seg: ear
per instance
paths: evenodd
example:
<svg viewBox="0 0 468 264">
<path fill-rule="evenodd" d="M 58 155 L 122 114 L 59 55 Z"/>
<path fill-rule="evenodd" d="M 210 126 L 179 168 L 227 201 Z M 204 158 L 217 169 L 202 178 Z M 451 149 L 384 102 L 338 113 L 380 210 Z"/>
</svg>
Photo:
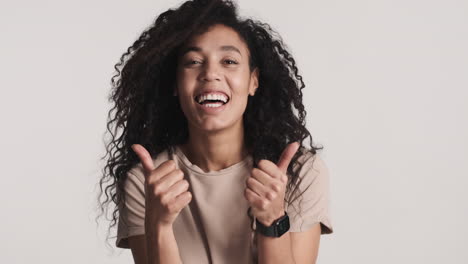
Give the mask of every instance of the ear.
<svg viewBox="0 0 468 264">
<path fill-rule="evenodd" d="M 254 96 L 255 93 L 258 88 L 258 81 L 259 71 L 257 66 L 251 74 L 250 79 L 249 90 L 249 94 L 252 96 Z"/>
</svg>

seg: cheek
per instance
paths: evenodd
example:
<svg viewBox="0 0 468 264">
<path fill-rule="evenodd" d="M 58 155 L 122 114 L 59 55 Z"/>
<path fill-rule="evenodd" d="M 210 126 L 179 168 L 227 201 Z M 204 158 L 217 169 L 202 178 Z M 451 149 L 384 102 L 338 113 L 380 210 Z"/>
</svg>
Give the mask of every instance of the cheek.
<svg viewBox="0 0 468 264">
<path fill-rule="evenodd" d="M 195 82 L 193 78 L 188 74 L 180 74 L 182 75 L 177 75 L 176 80 L 178 91 L 179 95 L 183 96 L 187 96 L 190 94 L 192 94 L 192 90 L 193 90 L 195 86 Z"/>
<path fill-rule="evenodd" d="M 231 106 L 234 110 L 237 113 L 234 115 L 242 115 L 245 111 L 247 105 L 248 97 L 248 91 L 246 87 L 247 86 L 245 86 L 235 91 L 235 94 L 233 94 L 232 101 L 233 104 Z"/>
<path fill-rule="evenodd" d="M 240 96 L 245 97 L 248 95 L 249 77 L 248 73 L 244 72 L 240 72 L 233 75 L 228 79 L 229 85 L 231 87 L 232 91 L 236 96 Z"/>
</svg>

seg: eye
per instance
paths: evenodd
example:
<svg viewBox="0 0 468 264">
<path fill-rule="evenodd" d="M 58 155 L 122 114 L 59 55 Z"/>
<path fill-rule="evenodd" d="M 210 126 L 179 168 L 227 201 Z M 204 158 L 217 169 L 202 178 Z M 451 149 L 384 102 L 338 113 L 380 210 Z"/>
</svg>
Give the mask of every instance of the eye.
<svg viewBox="0 0 468 264">
<path fill-rule="evenodd" d="M 198 60 L 189 59 L 185 61 L 183 65 L 186 67 L 193 67 L 199 65 L 197 64 L 201 64 L 204 63 Z"/>
<path fill-rule="evenodd" d="M 234 60 L 228 59 L 227 59 L 224 61 L 228 64 L 238 64 L 238 62 Z"/>
</svg>

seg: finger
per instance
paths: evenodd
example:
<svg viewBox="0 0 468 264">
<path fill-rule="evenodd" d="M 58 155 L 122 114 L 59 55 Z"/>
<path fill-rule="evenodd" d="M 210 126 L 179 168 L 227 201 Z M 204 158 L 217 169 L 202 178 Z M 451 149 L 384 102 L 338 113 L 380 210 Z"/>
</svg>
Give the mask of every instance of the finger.
<svg viewBox="0 0 468 264">
<path fill-rule="evenodd" d="M 147 173 L 145 173 L 145 175 L 149 175 L 154 169 L 154 164 L 150 154 L 149 153 L 144 147 L 139 144 L 134 144 L 131 146 L 134 152 L 136 153 L 140 160 L 144 169 Z"/>
<path fill-rule="evenodd" d="M 283 151 L 281 155 L 277 164 L 278 168 L 285 174 L 289 165 L 289 164 L 294 156 L 295 152 L 296 153 L 300 146 L 299 142 L 296 141 L 287 145 L 287 146 Z"/>
<path fill-rule="evenodd" d="M 280 179 L 271 176 L 266 173 L 262 170 L 258 168 L 253 168 L 251 173 L 253 178 L 254 178 L 266 187 L 272 190 L 277 191 L 281 190 L 281 184 Z"/>
<path fill-rule="evenodd" d="M 162 163 L 155 169 L 152 171 L 150 177 L 153 176 L 155 182 L 161 178 L 164 177 L 174 171 L 177 170 L 175 161 L 173 160 L 167 160 Z"/>
<path fill-rule="evenodd" d="M 161 172 L 159 175 L 159 171 L 155 174 L 159 177 L 149 178 L 148 180 L 148 184 L 153 184 L 157 186 L 157 188 L 163 192 L 168 189 L 173 185 L 184 178 L 184 173 L 179 169 L 175 169 L 168 173 Z M 162 176 L 158 176 L 163 174 L 164 173 L 164 175 Z M 160 168 L 156 169 L 157 170 Z"/>
<path fill-rule="evenodd" d="M 172 205 L 175 211 L 180 212 L 185 206 L 189 204 L 192 199 L 192 195 L 191 192 L 187 191 L 177 196 L 174 201 Z"/>
<path fill-rule="evenodd" d="M 172 202 L 175 198 L 184 192 L 188 190 L 189 186 L 189 185 L 188 181 L 184 180 L 180 180 L 182 181 L 179 181 L 168 189 L 161 197 L 161 204 L 168 204 Z"/>
<path fill-rule="evenodd" d="M 281 181 L 284 183 L 287 183 L 288 179 L 287 175 L 286 174 L 281 177 Z"/>
<path fill-rule="evenodd" d="M 249 177 L 247 181 L 247 187 L 251 190 L 255 192 L 258 196 L 262 197 L 271 201 L 275 199 L 277 195 L 277 191 L 275 191 L 264 185 L 254 178 L 253 177 Z"/>
<path fill-rule="evenodd" d="M 258 162 L 258 169 L 259 169 L 271 177 L 276 179 L 280 180 L 281 178 L 284 174 L 277 166 L 277 165 L 270 161 L 265 159 L 263 159 Z"/>
<path fill-rule="evenodd" d="M 246 188 L 244 192 L 245 199 L 246 198 L 249 202 L 249 203 L 253 205 L 254 207 L 259 208 L 263 210 L 266 209 L 267 205 L 268 205 L 268 201 L 263 199 L 257 194 L 249 188 Z"/>
</svg>

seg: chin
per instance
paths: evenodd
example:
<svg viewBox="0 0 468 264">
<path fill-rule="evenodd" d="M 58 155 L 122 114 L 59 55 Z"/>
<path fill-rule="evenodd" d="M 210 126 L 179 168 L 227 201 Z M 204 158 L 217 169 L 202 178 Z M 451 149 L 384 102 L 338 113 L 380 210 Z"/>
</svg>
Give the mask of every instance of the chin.
<svg viewBox="0 0 468 264">
<path fill-rule="evenodd" d="M 224 130 L 229 128 L 230 126 L 226 124 L 220 124 L 217 122 L 206 122 L 199 127 L 199 128 L 204 131 L 209 132 L 216 132 Z"/>
</svg>

